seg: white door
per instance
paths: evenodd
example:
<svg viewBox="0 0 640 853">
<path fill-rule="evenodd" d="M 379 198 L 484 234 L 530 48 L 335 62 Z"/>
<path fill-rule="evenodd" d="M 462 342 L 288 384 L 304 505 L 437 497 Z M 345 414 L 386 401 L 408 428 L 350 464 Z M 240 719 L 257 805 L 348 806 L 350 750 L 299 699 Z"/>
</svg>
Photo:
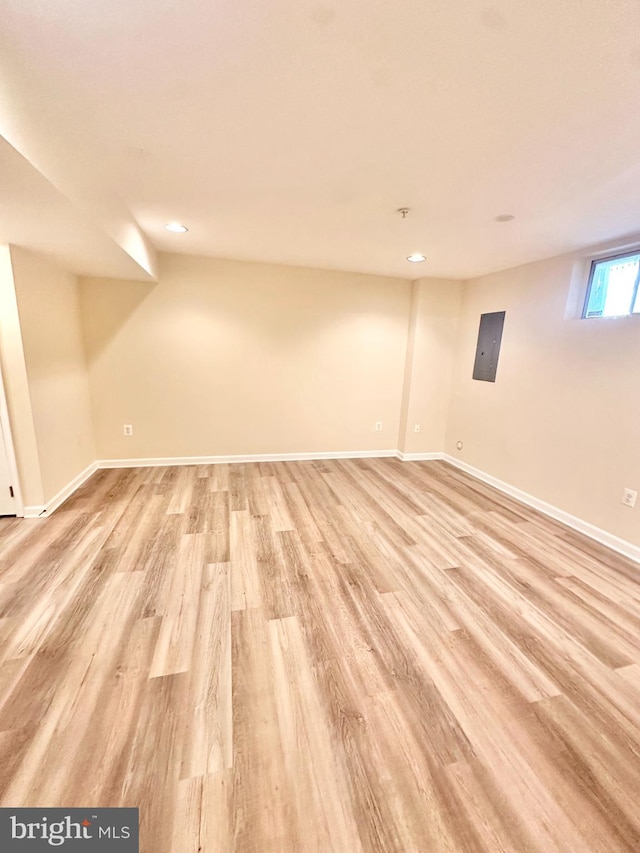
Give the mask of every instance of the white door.
<svg viewBox="0 0 640 853">
<path fill-rule="evenodd" d="M 0 424 L 0 516 L 9 515 L 16 515 L 16 511 L 17 502 L 15 496 L 8 462 L 6 446 L 1 423 Z"/>
</svg>

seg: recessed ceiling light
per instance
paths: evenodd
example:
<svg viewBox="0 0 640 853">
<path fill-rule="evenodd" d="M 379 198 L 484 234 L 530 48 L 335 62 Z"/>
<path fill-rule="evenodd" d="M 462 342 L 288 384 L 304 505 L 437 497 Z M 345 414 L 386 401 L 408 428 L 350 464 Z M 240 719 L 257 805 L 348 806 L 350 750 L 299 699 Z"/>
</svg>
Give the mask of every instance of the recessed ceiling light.
<svg viewBox="0 0 640 853">
<path fill-rule="evenodd" d="M 496 216 L 494 221 L 503 223 L 504 222 L 509 222 L 514 220 L 516 216 L 509 214 L 504 214 Z"/>
<path fill-rule="evenodd" d="M 417 263 L 424 262 L 427 257 L 422 254 L 418 253 L 414 253 L 408 256 L 407 256 L 406 260 L 412 263 Z"/>
<path fill-rule="evenodd" d="M 171 222 L 164 225 L 165 229 L 173 233 L 184 233 L 188 231 L 187 227 L 179 223 L 175 222 Z"/>
</svg>

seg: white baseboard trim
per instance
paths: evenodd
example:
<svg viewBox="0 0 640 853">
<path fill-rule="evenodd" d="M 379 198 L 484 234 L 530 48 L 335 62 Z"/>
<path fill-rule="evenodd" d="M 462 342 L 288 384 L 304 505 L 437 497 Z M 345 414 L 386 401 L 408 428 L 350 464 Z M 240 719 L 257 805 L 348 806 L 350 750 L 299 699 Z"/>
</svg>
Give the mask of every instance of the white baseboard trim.
<svg viewBox="0 0 640 853">
<path fill-rule="evenodd" d="M 67 484 L 50 500 L 45 505 L 38 505 L 24 506 L 24 518 L 35 518 L 46 517 L 50 515 L 82 485 L 98 468 L 98 463 L 94 461 Z"/>
<path fill-rule="evenodd" d="M 329 460 L 334 459 L 379 458 L 396 457 L 398 452 L 394 449 L 385 450 L 328 452 L 312 452 L 269 454 L 203 456 L 143 458 L 113 459 L 98 460 L 96 464 L 98 468 L 128 468 L 228 464 L 259 462 L 299 461 Z"/>
<path fill-rule="evenodd" d="M 607 532 L 593 525 L 490 475 L 448 454 L 442 454 L 441 458 L 464 472 L 527 505 L 604 545 L 622 555 L 640 564 L 640 547 Z"/>
<path fill-rule="evenodd" d="M 45 517 L 46 509 L 46 505 L 28 505 L 24 507 L 24 519 L 32 519 L 36 518 Z"/>
<path fill-rule="evenodd" d="M 445 455 L 441 452 L 422 452 L 406 453 L 398 450 L 396 456 L 402 461 L 427 461 L 442 460 Z"/>
</svg>

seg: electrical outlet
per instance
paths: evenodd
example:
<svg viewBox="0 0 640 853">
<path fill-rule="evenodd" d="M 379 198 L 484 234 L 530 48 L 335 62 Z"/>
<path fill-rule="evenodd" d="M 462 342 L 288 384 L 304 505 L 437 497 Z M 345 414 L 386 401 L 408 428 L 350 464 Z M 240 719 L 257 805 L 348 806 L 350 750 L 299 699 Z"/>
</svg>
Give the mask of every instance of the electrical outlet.
<svg viewBox="0 0 640 853">
<path fill-rule="evenodd" d="M 414 426 L 414 433 L 420 433 L 421 429 L 421 425 L 417 423 Z"/>
<path fill-rule="evenodd" d="M 637 495 L 637 491 L 627 488 L 626 487 L 623 491 L 622 503 L 627 506 L 631 508 L 635 506 Z"/>
<path fill-rule="evenodd" d="M 126 436 L 132 436 L 133 434 L 133 425 L 131 424 L 124 424 L 123 427 L 123 434 Z"/>
<path fill-rule="evenodd" d="M 375 424 L 375 431 L 381 431 L 382 429 L 382 421 L 376 421 Z"/>
</svg>

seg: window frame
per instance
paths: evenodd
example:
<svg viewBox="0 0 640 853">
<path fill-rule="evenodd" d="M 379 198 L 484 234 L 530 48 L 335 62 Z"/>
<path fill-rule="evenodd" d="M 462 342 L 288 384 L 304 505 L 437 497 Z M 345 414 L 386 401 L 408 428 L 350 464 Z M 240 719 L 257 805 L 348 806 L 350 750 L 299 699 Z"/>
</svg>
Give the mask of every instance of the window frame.
<svg viewBox="0 0 640 853">
<path fill-rule="evenodd" d="M 589 320 L 616 319 L 635 316 L 640 316 L 640 312 L 632 310 L 638 299 L 638 295 L 640 288 L 640 261 L 628 312 L 624 314 L 610 315 L 606 316 L 602 314 L 589 316 L 587 312 L 591 295 L 592 287 L 596 269 L 598 264 L 619 259 L 628 258 L 640 255 L 640 247 L 637 247 L 613 254 L 596 257 L 591 259 L 590 269 L 581 318 Z"/>
</svg>

